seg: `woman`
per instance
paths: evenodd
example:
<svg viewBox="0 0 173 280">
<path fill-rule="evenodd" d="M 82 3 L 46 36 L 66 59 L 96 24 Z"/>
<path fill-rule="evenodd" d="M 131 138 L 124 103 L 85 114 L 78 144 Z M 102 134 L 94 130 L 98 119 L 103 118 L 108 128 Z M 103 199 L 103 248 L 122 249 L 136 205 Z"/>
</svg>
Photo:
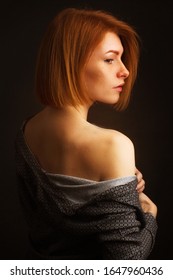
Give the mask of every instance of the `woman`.
<svg viewBox="0 0 173 280">
<path fill-rule="evenodd" d="M 137 34 L 132 27 L 109 14 L 101 11 L 83 10 L 69 8 L 62 11 L 52 20 L 47 29 L 40 48 L 37 61 L 35 85 L 37 97 L 44 106 L 43 110 L 25 120 L 16 139 L 16 161 L 17 173 L 20 184 L 19 191 L 29 227 L 29 235 L 31 246 L 31 251 L 27 258 L 50 259 L 147 259 L 152 249 L 157 229 L 156 219 L 157 207 L 143 192 L 144 182 L 142 175 L 135 166 L 134 146 L 130 139 L 118 131 L 101 128 L 88 122 L 87 117 L 90 108 L 96 101 L 112 105 L 118 110 L 126 109 L 132 88 L 136 77 L 139 51 Z"/>
</svg>

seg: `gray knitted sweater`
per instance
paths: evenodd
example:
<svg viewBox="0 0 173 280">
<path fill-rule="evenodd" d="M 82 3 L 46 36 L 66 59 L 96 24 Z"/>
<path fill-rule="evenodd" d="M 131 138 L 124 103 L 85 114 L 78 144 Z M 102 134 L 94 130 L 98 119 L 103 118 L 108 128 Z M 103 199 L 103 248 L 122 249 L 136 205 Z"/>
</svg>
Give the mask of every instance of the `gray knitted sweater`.
<svg viewBox="0 0 173 280">
<path fill-rule="evenodd" d="M 155 218 L 150 214 L 145 214 L 141 209 L 136 189 L 137 181 L 135 176 L 128 177 L 98 182 L 81 178 L 56 174 L 50 174 L 41 168 L 25 141 L 22 127 L 17 134 L 15 145 L 16 171 L 18 181 L 18 190 L 21 202 L 28 226 L 28 234 L 31 246 L 28 254 L 25 258 L 32 259 L 118 259 L 147 259 L 153 247 L 157 230 L 157 224 Z"/>
</svg>

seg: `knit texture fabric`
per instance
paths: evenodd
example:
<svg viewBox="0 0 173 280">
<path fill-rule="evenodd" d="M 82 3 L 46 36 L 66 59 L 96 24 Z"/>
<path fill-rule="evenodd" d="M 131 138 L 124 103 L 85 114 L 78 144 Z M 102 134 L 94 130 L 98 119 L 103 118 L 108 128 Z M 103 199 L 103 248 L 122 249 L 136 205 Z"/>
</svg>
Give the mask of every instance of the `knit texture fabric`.
<svg viewBox="0 0 173 280">
<path fill-rule="evenodd" d="M 22 128 L 17 135 L 15 143 L 16 172 L 18 180 L 18 190 L 21 203 L 28 226 L 28 232 L 31 248 L 26 258 L 31 259 L 115 259 L 119 260 L 124 259 L 147 259 L 150 254 L 153 247 L 157 230 L 157 226 L 156 219 L 149 213 L 144 213 L 140 205 L 137 191 L 136 190 L 137 180 L 135 176 L 124 182 L 122 177 L 117 185 L 116 179 L 99 182 L 70 176 L 60 175 L 55 175 L 51 179 L 51 175 L 42 169 L 27 145 L 25 141 Z"/>
</svg>

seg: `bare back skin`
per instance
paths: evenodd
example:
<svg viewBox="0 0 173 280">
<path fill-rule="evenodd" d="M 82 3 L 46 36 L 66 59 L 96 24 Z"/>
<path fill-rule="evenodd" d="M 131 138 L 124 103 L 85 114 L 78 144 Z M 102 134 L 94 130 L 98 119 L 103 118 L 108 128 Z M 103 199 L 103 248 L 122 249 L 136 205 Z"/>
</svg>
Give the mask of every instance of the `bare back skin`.
<svg viewBox="0 0 173 280">
<path fill-rule="evenodd" d="M 25 139 L 30 149 L 35 156 L 40 165 L 46 172 L 84 178 L 97 181 L 112 179 L 124 176 L 135 175 L 135 169 L 134 150 L 132 142 L 123 134 L 114 130 L 101 128 L 90 123 L 79 114 L 77 114 L 75 110 L 58 110 L 47 107 L 45 109 L 36 115 L 27 122 L 24 133 Z"/>
</svg>

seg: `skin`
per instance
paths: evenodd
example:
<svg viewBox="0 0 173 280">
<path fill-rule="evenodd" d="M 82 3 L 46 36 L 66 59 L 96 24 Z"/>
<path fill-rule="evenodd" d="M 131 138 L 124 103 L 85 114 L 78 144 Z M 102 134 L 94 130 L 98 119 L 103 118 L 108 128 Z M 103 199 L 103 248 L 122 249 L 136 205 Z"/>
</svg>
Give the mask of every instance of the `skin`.
<svg viewBox="0 0 173 280">
<path fill-rule="evenodd" d="M 145 188 L 145 181 L 144 181 L 142 173 L 136 168 L 136 170 L 135 174 L 137 178 L 138 182 L 137 188 L 136 188 L 139 193 L 140 193 L 141 191 L 142 193 Z"/>
<path fill-rule="evenodd" d="M 129 72 L 123 63 L 121 59 L 123 52 L 123 47 L 119 38 L 116 34 L 112 33 L 107 33 L 100 44 L 96 47 L 91 56 L 84 70 L 83 75 L 83 83 L 85 86 L 87 93 L 91 100 L 91 105 L 96 101 L 98 101 L 109 104 L 113 104 L 117 103 L 120 93 L 121 95 L 122 86 L 119 87 L 119 85 L 123 85 L 125 83 L 125 79 L 129 77 Z"/>
<path fill-rule="evenodd" d="M 145 185 L 142 174 L 135 166 L 135 154 L 133 144 L 129 138 L 123 134 L 115 130 L 101 128 L 92 124 L 87 121 L 88 112 L 93 103 L 97 101 L 109 104 L 114 104 L 118 101 L 122 90 L 122 86 L 130 74 L 121 60 L 123 49 L 120 39 L 116 34 L 108 32 L 98 46 L 94 50 L 82 73 L 82 81 L 84 85 L 84 89 L 89 96 L 90 102 L 76 108 L 72 106 L 67 106 L 61 109 L 57 109 L 50 107 L 46 107 L 27 122 L 24 133 L 26 141 L 32 152 L 43 169 L 50 173 L 58 173 L 76 177 L 80 177 L 96 181 L 101 181 L 123 177 L 136 175 L 138 182 L 137 189 L 142 208 L 147 212 L 151 212 L 155 218 L 158 210 L 155 205 L 143 192 Z"/>
</svg>

